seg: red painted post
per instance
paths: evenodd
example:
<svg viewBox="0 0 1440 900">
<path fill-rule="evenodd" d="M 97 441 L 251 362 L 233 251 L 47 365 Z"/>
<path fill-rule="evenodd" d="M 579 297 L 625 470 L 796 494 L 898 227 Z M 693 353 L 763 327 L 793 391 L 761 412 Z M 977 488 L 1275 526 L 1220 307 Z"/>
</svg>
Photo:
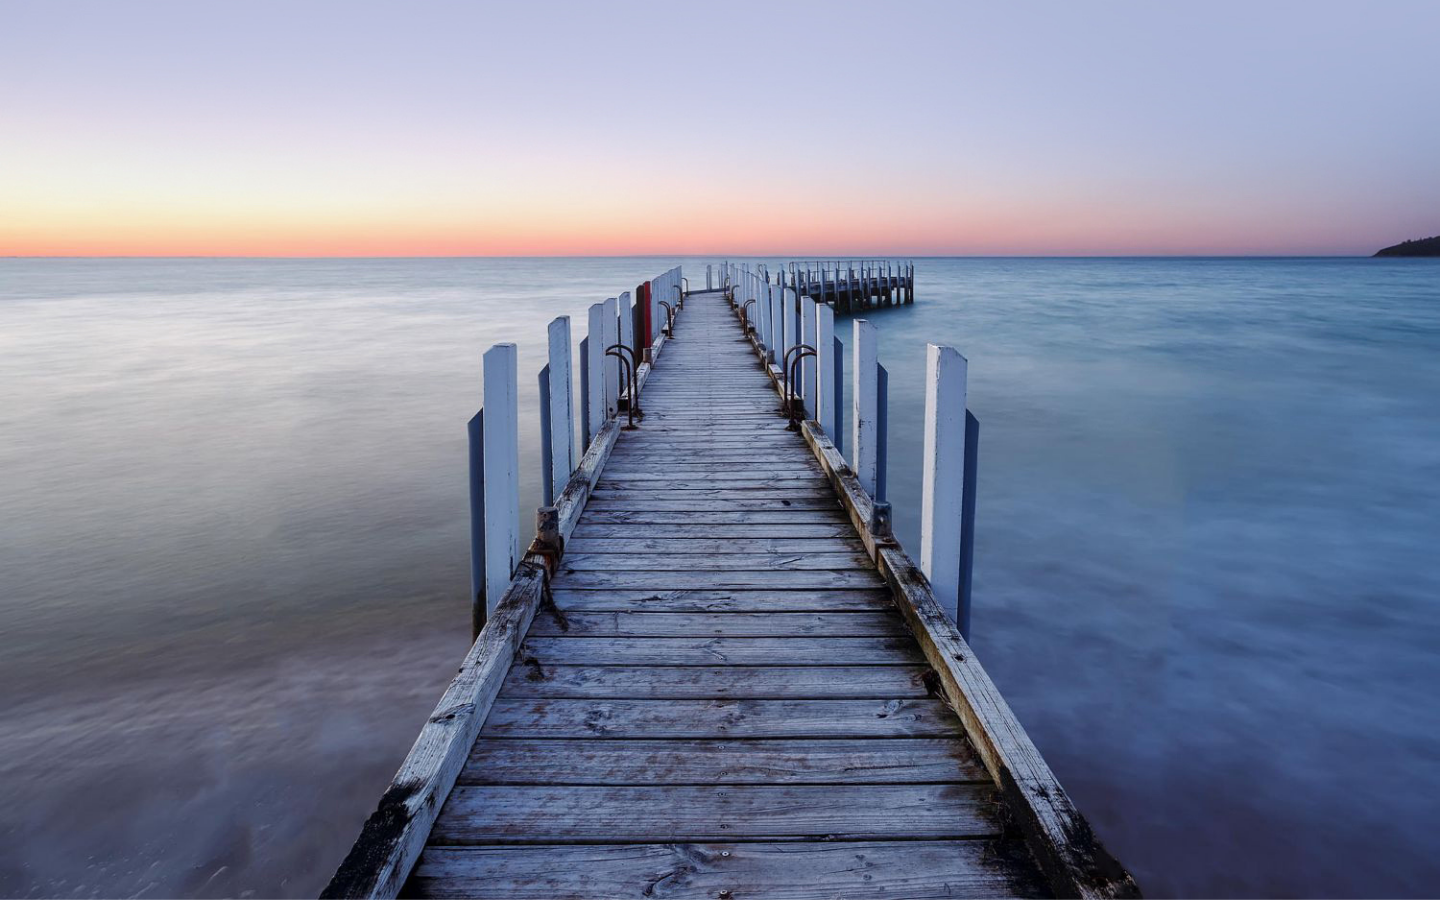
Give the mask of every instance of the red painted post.
<svg viewBox="0 0 1440 900">
<path fill-rule="evenodd" d="M 655 280 L 646 281 L 645 288 L 646 307 L 645 334 L 646 347 L 652 346 L 656 336 L 656 324 L 654 320 L 654 313 L 656 308 L 654 294 Z"/>
</svg>

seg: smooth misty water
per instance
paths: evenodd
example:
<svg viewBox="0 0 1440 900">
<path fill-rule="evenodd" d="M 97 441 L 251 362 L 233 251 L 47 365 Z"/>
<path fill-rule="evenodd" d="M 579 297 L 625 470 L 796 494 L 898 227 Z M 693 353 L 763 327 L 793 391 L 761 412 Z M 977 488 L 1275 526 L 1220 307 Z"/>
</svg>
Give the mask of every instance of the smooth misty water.
<svg viewBox="0 0 1440 900">
<path fill-rule="evenodd" d="M 468 639 L 465 424 L 479 400 L 480 352 L 496 340 L 520 342 L 528 504 L 537 498 L 535 395 L 544 324 L 664 270 L 670 259 L 239 261 L 193 260 L 0 261 L 0 796 L 0 895 L 313 895 L 337 864 L 463 654 Z M 874 313 L 891 377 L 891 489 L 901 541 L 916 547 L 923 342 L 955 343 L 970 359 L 970 405 L 982 422 L 975 648 L 1080 807 L 1152 895 L 1432 895 L 1440 884 L 1440 858 L 1430 833 L 1440 792 L 1440 727 L 1432 697 L 1440 681 L 1440 579 L 1433 547 L 1440 511 L 1440 263 L 1420 260 L 972 260 L 920 260 L 918 304 Z"/>
</svg>

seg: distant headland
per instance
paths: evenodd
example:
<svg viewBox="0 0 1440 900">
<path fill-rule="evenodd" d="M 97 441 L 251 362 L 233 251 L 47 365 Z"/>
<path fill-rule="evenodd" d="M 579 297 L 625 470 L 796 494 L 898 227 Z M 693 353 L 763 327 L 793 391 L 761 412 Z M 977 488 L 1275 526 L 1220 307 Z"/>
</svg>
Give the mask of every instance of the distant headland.
<svg viewBox="0 0 1440 900">
<path fill-rule="evenodd" d="M 1374 257 L 1440 257 L 1440 235 L 1427 238 L 1410 240 L 1380 250 L 1373 254 Z"/>
</svg>

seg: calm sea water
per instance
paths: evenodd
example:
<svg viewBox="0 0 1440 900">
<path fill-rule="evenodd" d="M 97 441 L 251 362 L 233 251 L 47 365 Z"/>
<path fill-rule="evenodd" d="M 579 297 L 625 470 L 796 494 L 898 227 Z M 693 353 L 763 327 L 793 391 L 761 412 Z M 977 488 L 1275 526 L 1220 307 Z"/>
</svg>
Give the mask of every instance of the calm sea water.
<svg viewBox="0 0 1440 900">
<path fill-rule="evenodd" d="M 0 260 L 0 796 L 0 895 L 312 896 L 337 865 L 468 645 L 465 423 L 479 402 L 481 351 L 502 339 L 520 343 L 528 507 L 539 500 L 534 385 L 546 324 L 670 266 L 670 259 L 455 260 Z M 917 547 L 923 342 L 954 343 L 970 358 L 970 406 L 982 423 L 974 627 L 977 652 L 1081 808 L 1150 895 L 1433 895 L 1440 887 L 1440 859 L 1432 833 L 1440 787 L 1440 554 L 1440 263 L 1421 260 L 945 260 L 918 260 L 918 303 L 874 313 L 891 387 L 890 493 L 902 542 Z M 703 282 L 703 260 L 686 260 L 692 283 Z"/>
</svg>

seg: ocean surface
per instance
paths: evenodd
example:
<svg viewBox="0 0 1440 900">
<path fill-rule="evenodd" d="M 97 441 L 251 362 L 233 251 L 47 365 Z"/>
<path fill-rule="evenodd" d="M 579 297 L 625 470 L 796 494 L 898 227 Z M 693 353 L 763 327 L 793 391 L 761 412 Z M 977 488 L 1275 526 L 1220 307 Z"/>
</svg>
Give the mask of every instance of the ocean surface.
<svg viewBox="0 0 1440 900">
<path fill-rule="evenodd" d="M 0 260 L 0 896 L 314 896 L 344 854 L 464 653 L 469 640 L 465 425 L 480 401 L 481 352 L 496 341 L 519 342 L 526 509 L 538 504 L 536 389 L 546 322 L 629 288 L 674 263 L 672 259 Z M 1436 822 L 1440 777 L 1440 261 L 1347 259 L 918 259 L 916 304 L 873 312 L 891 382 L 890 495 L 902 544 L 917 549 L 924 342 L 953 343 L 969 358 L 969 405 L 981 422 L 974 647 L 1057 774 L 1106 842 L 1152 896 L 1422 896 L 1440 891 Z M 703 284 L 705 260 L 683 260 L 692 284 Z"/>
</svg>

